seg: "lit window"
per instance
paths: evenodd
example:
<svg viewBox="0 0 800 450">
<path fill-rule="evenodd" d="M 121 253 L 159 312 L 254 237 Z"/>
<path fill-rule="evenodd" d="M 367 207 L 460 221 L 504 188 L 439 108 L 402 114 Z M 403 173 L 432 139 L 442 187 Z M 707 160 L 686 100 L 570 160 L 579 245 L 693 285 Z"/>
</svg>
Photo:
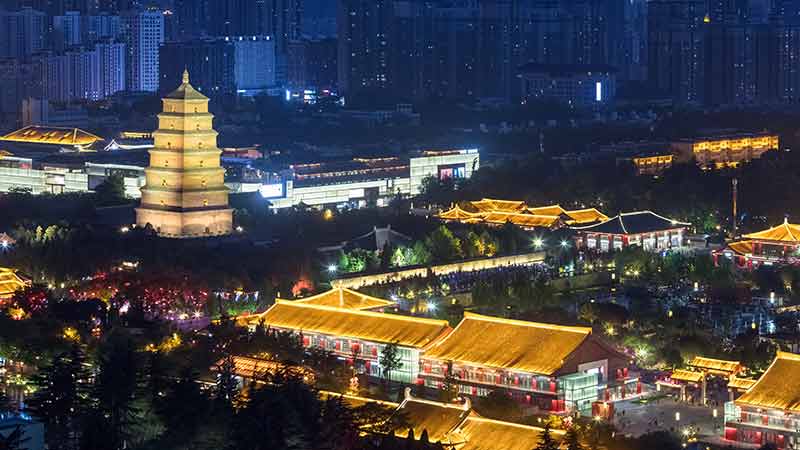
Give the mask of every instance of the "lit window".
<svg viewBox="0 0 800 450">
<path fill-rule="evenodd" d="M 199 166 L 202 167 L 204 167 L 204 160 L 200 160 L 199 162 Z"/>
<path fill-rule="evenodd" d="M 162 179 L 162 187 L 166 187 L 167 186 L 167 182 L 166 179 Z"/>
<path fill-rule="evenodd" d="M 204 199 L 203 202 L 203 206 L 208 206 L 208 202 L 209 203 L 207 199 Z"/>
</svg>

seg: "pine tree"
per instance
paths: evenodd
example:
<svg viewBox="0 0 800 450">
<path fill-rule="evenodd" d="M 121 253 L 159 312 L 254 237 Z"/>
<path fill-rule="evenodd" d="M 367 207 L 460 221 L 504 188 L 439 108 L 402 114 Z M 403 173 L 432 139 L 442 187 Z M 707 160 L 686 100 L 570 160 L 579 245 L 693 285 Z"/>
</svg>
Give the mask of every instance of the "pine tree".
<svg viewBox="0 0 800 450">
<path fill-rule="evenodd" d="M 79 435 L 80 423 L 90 406 L 88 393 L 89 383 L 89 375 L 85 365 L 85 357 L 80 346 L 75 343 L 70 351 L 56 355 L 47 366 L 41 368 L 33 380 L 37 390 L 33 396 L 27 401 L 28 410 L 45 425 L 46 439 L 51 448 L 63 448 L 70 449 L 75 448 L 77 444 L 76 439 Z"/>
<path fill-rule="evenodd" d="M 227 408 L 231 407 L 238 395 L 238 382 L 235 375 L 235 366 L 234 359 L 231 355 L 227 355 L 222 361 L 218 372 L 214 396 L 217 404 Z"/>
<path fill-rule="evenodd" d="M 549 422 L 545 424 L 540 440 L 535 450 L 558 450 L 559 447 L 557 442 L 553 438 L 551 434 L 550 426 Z"/>
<path fill-rule="evenodd" d="M 584 450 L 584 448 L 580 442 L 578 433 L 574 424 L 573 426 L 568 429 L 564 437 L 564 441 L 567 450 Z"/>
<path fill-rule="evenodd" d="M 396 343 L 389 343 L 383 348 L 379 362 L 381 366 L 384 380 L 388 382 L 392 371 L 401 368 L 401 357 L 398 350 L 398 347 Z"/>
</svg>

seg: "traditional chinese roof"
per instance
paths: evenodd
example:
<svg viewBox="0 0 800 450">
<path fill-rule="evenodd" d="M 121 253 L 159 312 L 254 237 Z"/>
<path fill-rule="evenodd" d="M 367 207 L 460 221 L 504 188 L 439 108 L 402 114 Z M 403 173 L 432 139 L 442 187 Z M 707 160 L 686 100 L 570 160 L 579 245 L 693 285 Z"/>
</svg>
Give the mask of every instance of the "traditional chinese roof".
<svg viewBox="0 0 800 450">
<path fill-rule="evenodd" d="M 465 437 L 466 441 L 463 447 L 456 447 L 460 450 L 487 450 L 491 449 L 504 450 L 528 450 L 536 448 L 541 438 L 542 428 L 495 420 L 474 415 L 469 416 L 460 429 L 461 434 Z M 552 437 L 557 441 L 562 439 L 564 431 L 558 430 L 551 430 Z"/>
<path fill-rule="evenodd" d="M 20 290 L 27 286 L 29 283 L 18 276 L 14 270 L 0 267 L 0 298 L 12 296 L 17 290 Z"/>
<path fill-rule="evenodd" d="M 595 208 L 585 208 L 587 209 L 572 210 L 566 211 L 566 215 L 571 219 L 566 221 L 567 223 L 572 225 L 577 224 L 585 224 L 595 222 L 600 222 L 608 220 L 608 216 L 607 216 Z"/>
<path fill-rule="evenodd" d="M 492 199 L 485 198 L 479 201 L 474 201 L 470 204 L 480 212 L 520 212 L 526 208 L 524 201 L 516 201 Z"/>
<path fill-rule="evenodd" d="M 742 390 L 747 390 L 751 388 L 758 380 L 747 378 L 740 378 L 732 375 L 729 379 L 727 386 L 730 388 Z"/>
<path fill-rule="evenodd" d="M 267 375 L 272 375 L 287 367 L 286 364 L 276 361 L 266 359 L 243 356 L 232 356 L 233 364 L 233 374 L 246 379 L 255 380 L 263 379 Z M 212 371 L 220 371 L 225 363 L 225 359 L 220 359 L 211 368 Z M 305 376 L 313 377 L 313 372 L 309 369 L 298 367 L 295 369 L 298 370 Z"/>
<path fill-rule="evenodd" d="M 670 378 L 675 381 L 681 381 L 692 382 L 696 383 L 702 381 L 704 374 L 700 372 L 679 369 L 673 371 Z"/>
<path fill-rule="evenodd" d="M 540 207 L 529 207 L 525 209 L 531 214 L 540 215 L 559 216 L 568 212 L 558 204 Z"/>
<path fill-rule="evenodd" d="M 293 301 L 299 303 L 334 307 L 358 310 L 369 310 L 389 306 L 394 304 L 394 302 L 370 296 L 345 288 L 336 288 L 319 294 Z"/>
<path fill-rule="evenodd" d="M 461 221 L 467 221 L 473 219 L 478 220 L 482 214 L 467 211 L 463 209 L 457 204 L 450 209 L 450 210 L 443 212 L 438 215 L 439 218 L 444 220 Z"/>
<path fill-rule="evenodd" d="M 555 225 L 559 220 L 559 216 L 549 216 L 528 214 L 516 213 L 494 212 L 483 215 L 483 220 L 489 223 L 502 224 L 509 222 L 524 228 L 529 228 L 544 227 L 549 228 Z"/>
<path fill-rule="evenodd" d="M 31 125 L 0 137 L 0 141 L 8 141 L 25 143 L 76 146 L 89 146 L 103 139 L 100 137 L 80 129 L 76 128 L 55 127 L 49 126 Z"/>
<path fill-rule="evenodd" d="M 749 240 L 732 242 L 727 244 L 727 248 L 739 255 L 743 256 L 752 255 L 753 253 L 753 241 Z"/>
<path fill-rule="evenodd" d="M 175 90 L 166 96 L 165 99 L 186 100 L 208 100 L 208 98 L 194 88 L 189 82 L 189 75 L 188 70 L 184 70 L 182 78 L 182 84 Z"/>
<path fill-rule="evenodd" d="M 790 224 L 786 218 L 782 224 L 759 232 L 747 234 L 742 237 L 753 240 L 769 241 L 785 243 L 798 244 L 800 243 L 800 225 L 794 224 Z"/>
<path fill-rule="evenodd" d="M 514 370 L 547 375 L 553 374 L 561 368 L 568 356 L 574 352 L 591 334 L 591 328 L 581 327 L 572 327 L 498 318 L 466 312 L 461 322 L 449 335 L 435 344 L 424 353 L 423 357 L 433 359 L 463 363 L 479 366 Z"/>
<path fill-rule="evenodd" d="M 381 343 L 396 343 L 404 347 L 425 348 L 451 329 L 446 321 L 371 312 L 303 303 L 294 301 L 276 300 L 275 304 L 262 314 L 247 318 L 248 321 L 264 321 L 264 325 L 301 332 L 311 332 L 335 336 L 347 337 Z"/>
<path fill-rule="evenodd" d="M 573 227 L 574 230 L 599 233 L 624 235 L 648 233 L 668 230 L 686 227 L 691 224 L 681 222 L 664 217 L 650 211 L 639 211 L 641 212 L 622 213 L 604 222 L 598 224 L 581 227 Z"/>
<path fill-rule="evenodd" d="M 397 430 L 398 436 L 406 436 L 412 429 L 416 438 L 420 437 L 423 431 L 427 430 L 429 441 L 433 443 L 439 442 L 450 445 L 457 445 L 464 442 L 464 438 L 454 430 L 470 415 L 469 404 L 459 405 L 431 401 L 409 397 L 402 402 L 396 412 L 401 415 L 409 424 L 408 428 Z"/>
<path fill-rule="evenodd" d="M 740 361 L 733 361 L 716 359 L 697 356 L 690 361 L 687 365 L 695 368 L 708 370 L 715 372 L 720 372 L 730 374 L 738 373 L 742 368 Z"/>
<path fill-rule="evenodd" d="M 796 413 L 800 412 L 800 355 L 779 351 L 774 361 L 767 370 L 750 389 L 735 401 L 736 405 L 775 409 L 789 411 Z"/>
</svg>

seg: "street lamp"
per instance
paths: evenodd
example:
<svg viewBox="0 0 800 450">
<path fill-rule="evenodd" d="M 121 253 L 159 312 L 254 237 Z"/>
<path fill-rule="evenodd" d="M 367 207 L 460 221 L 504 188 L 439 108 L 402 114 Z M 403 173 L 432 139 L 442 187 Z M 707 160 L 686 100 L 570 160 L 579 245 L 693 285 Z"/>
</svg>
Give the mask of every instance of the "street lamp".
<svg viewBox="0 0 800 450">
<path fill-rule="evenodd" d="M 538 249 L 542 247 L 543 245 L 543 240 L 540 238 L 536 238 L 533 240 L 533 244 L 536 249 Z"/>
<path fill-rule="evenodd" d="M 333 264 L 332 264 L 327 267 L 327 271 L 330 273 L 335 273 L 337 269 L 337 266 Z"/>
<path fill-rule="evenodd" d="M 568 241 L 564 240 L 562 240 L 560 244 L 562 248 L 567 248 L 569 245 Z"/>
</svg>

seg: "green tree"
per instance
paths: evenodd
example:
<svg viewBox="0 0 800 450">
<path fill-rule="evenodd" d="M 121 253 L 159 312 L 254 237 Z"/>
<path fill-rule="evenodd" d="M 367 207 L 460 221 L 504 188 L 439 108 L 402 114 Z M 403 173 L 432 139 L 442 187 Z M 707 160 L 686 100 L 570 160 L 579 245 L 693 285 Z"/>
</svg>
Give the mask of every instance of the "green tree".
<svg viewBox="0 0 800 450">
<path fill-rule="evenodd" d="M 458 377 L 457 379 L 454 373 L 452 361 L 447 361 L 445 367 L 445 371 L 443 383 L 441 388 L 439 391 L 439 400 L 446 403 L 452 402 L 458 396 L 459 390 Z"/>
<path fill-rule="evenodd" d="M 382 350 L 379 362 L 381 366 L 384 380 L 389 381 L 391 376 L 391 372 L 400 368 L 401 366 L 401 357 L 397 343 L 389 343 Z"/>
<path fill-rule="evenodd" d="M 196 378 L 196 374 L 190 366 L 185 366 L 181 370 L 177 379 L 169 383 L 165 394 L 156 405 L 156 412 L 164 423 L 169 440 L 175 443 L 182 443 L 188 447 L 188 443 L 194 442 L 201 426 L 205 423 L 210 406 L 208 398 L 200 388 Z"/>
<path fill-rule="evenodd" d="M 434 262 L 445 262 L 464 257 L 461 246 L 461 240 L 455 236 L 446 226 L 441 225 L 428 236 L 425 241 L 426 245 L 430 252 Z"/>
<path fill-rule="evenodd" d="M 480 397 L 475 404 L 476 411 L 483 416 L 499 420 L 512 421 L 519 420 L 522 416 L 522 412 L 518 402 L 509 396 L 507 392 L 500 390 L 494 390 L 484 397 Z"/>
<path fill-rule="evenodd" d="M 540 440 L 534 450 L 558 450 L 559 446 L 552 436 L 550 423 L 546 422 L 543 430 L 541 434 Z"/>
<path fill-rule="evenodd" d="M 232 355 L 227 355 L 222 361 L 218 371 L 214 396 L 217 403 L 227 409 L 231 407 L 238 395 L 238 382 L 235 377 L 235 367 L 234 360 Z"/>
<path fill-rule="evenodd" d="M 124 178 L 118 174 L 112 174 L 101 183 L 95 187 L 95 195 L 97 199 L 98 205 L 103 206 L 114 205 L 128 202 L 127 201 L 124 185 Z"/>
<path fill-rule="evenodd" d="M 75 344 L 70 351 L 58 354 L 34 376 L 33 381 L 37 389 L 33 396 L 27 402 L 28 410 L 45 425 L 46 439 L 51 448 L 75 448 L 77 444 L 76 439 L 79 435 L 81 421 L 89 408 L 89 374 L 85 366 L 85 356 L 80 346 Z"/>
<path fill-rule="evenodd" d="M 574 425 L 569 428 L 564 436 L 564 442 L 566 446 L 566 450 L 584 450 L 584 448 L 580 442 L 579 438 L 579 434 L 576 428 L 578 425 Z"/>
</svg>

